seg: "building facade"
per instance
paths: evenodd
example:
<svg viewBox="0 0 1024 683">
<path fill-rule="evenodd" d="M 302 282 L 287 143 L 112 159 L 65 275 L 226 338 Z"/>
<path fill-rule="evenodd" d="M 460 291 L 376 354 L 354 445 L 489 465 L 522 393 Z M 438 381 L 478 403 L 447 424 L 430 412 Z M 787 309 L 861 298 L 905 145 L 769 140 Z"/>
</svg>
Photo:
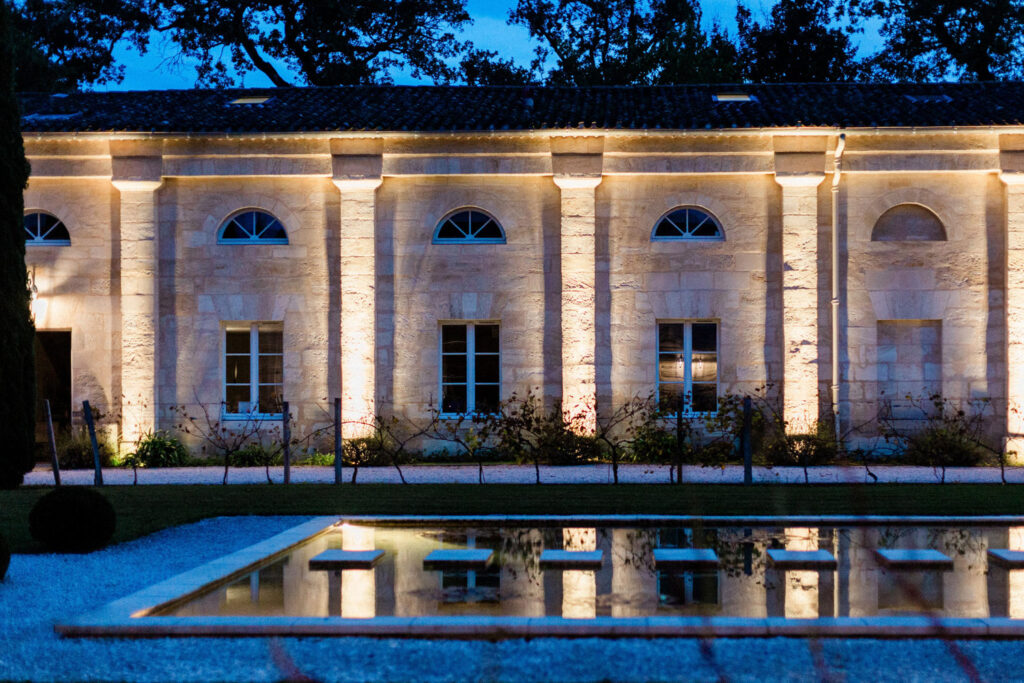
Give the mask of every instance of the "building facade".
<svg viewBox="0 0 1024 683">
<path fill-rule="evenodd" d="M 37 294 L 33 307 L 43 349 L 40 384 L 73 414 L 84 399 L 102 407 L 120 442 L 181 421 L 174 406 L 208 407 L 229 420 L 256 411 L 272 419 L 285 399 L 300 429 L 330 420 L 333 397 L 341 397 L 346 436 L 358 436 L 375 411 L 415 417 L 438 407 L 450 413 L 484 410 L 495 401 L 528 391 L 600 414 L 636 395 L 681 396 L 687 410 L 709 410 L 719 395 L 775 391 L 792 432 L 804 432 L 837 409 L 842 430 L 868 440 L 879 411 L 903 411 L 905 397 L 938 393 L 956 402 L 986 401 L 993 435 L 1022 453 L 1024 385 L 1024 129 L 1009 111 L 1024 100 L 1022 84 L 611 88 L 359 88 L 24 95 L 24 143 L 33 171 L 25 194 L 28 265 Z"/>
</svg>

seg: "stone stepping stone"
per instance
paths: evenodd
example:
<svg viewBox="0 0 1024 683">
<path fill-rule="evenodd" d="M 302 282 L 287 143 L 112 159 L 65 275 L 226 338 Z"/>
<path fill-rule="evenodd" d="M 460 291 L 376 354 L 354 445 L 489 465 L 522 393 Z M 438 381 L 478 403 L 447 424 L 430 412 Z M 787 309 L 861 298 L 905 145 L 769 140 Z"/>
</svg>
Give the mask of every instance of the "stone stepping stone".
<svg viewBox="0 0 1024 683">
<path fill-rule="evenodd" d="M 309 570 L 313 571 L 334 570 L 347 570 L 360 569 L 367 570 L 373 568 L 384 556 L 384 550 L 373 550 L 351 551 L 332 549 L 321 553 L 309 560 Z"/>
<path fill-rule="evenodd" d="M 663 570 L 692 571 L 717 570 L 719 561 L 716 553 L 713 549 L 675 548 L 655 548 L 654 552 L 655 568 Z"/>
<path fill-rule="evenodd" d="M 776 569 L 783 570 L 835 570 L 837 566 L 837 561 L 833 554 L 826 550 L 817 550 L 799 551 L 779 549 L 769 549 L 767 552 L 769 564 Z"/>
<path fill-rule="evenodd" d="M 423 559 L 423 567 L 427 570 L 462 569 L 485 569 L 493 557 L 494 551 L 490 549 L 441 549 L 432 551 Z"/>
<path fill-rule="evenodd" d="M 897 570 L 939 570 L 948 571 L 953 569 L 953 560 L 945 554 L 933 549 L 877 549 L 874 554 L 879 564 L 888 569 Z"/>
<path fill-rule="evenodd" d="M 1024 569 L 1024 551 L 1004 549 L 989 549 L 988 554 L 989 562 L 994 565 L 1008 569 Z"/>
<path fill-rule="evenodd" d="M 542 552 L 539 563 L 541 569 L 567 569 L 571 570 L 584 569 L 600 569 L 603 561 L 603 551 L 599 550 L 591 551 L 573 551 L 548 549 Z"/>
</svg>

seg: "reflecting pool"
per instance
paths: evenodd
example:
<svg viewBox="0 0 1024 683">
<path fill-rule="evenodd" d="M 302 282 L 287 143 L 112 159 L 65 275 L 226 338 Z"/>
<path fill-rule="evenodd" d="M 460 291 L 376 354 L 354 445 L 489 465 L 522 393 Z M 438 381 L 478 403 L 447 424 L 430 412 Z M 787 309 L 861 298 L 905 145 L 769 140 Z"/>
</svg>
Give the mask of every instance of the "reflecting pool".
<svg viewBox="0 0 1024 683">
<path fill-rule="evenodd" d="M 391 525 L 350 523 L 338 525 L 247 573 L 158 610 L 153 616 L 256 616 L 372 618 L 442 616 L 599 618 L 603 617 L 727 617 L 811 619 L 826 617 L 885 617 L 927 614 L 945 617 L 1024 617 L 1024 527 L 950 527 L 860 526 L 853 527 L 707 526 L 697 523 L 653 527 L 478 524 Z M 491 552 L 448 554 L 436 551 L 472 550 Z"/>
</svg>

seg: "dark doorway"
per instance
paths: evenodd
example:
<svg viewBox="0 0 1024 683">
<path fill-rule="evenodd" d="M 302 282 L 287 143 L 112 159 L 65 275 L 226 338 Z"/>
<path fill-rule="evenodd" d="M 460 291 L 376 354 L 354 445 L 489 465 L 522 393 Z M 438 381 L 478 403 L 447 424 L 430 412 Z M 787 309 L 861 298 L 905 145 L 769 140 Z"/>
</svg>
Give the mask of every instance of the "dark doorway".
<svg viewBox="0 0 1024 683">
<path fill-rule="evenodd" d="M 71 331 L 36 331 L 35 338 L 36 385 L 37 393 L 36 426 L 36 443 L 46 443 L 47 439 L 44 400 L 49 400 L 56 433 L 69 431 L 71 423 Z"/>
</svg>

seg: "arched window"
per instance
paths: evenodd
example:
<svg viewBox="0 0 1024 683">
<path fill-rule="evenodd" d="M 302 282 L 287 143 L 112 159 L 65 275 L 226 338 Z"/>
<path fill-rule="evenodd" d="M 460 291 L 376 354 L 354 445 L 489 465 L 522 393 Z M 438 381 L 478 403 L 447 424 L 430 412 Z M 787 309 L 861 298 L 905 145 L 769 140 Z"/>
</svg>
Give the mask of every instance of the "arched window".
<svg viewBox="0 0 1024 683">
<path fill-rule="evenodd" d="M 479 209 L 460 209 L 449 214 L 439 222 L 434 234 L 433 243 L 506 243 L 505 231 L 494 217 Z"/>
<path fill-rule="evenodd" d="M 681 240 L 724 240 L 724 232 L 716 219 L 709 213 L 701 209 L 692 207 L 681 207 L 673 210 L 662 217 L 656 224 L 653 230 L 651 239 L 656 241 Z"/>
<path fill-rule="evenodd" d="M 893 207 L 889 209 L 879 217 L 872 231 L 871 241 L 943 241 L 947 240 L 945 228 L 936 214 L 924 206 L 917 204 L 905 203 Z"/>
<path fill-rule="evenodd" d="M 43 212 L 32 212 L 24 215 L 24 228 L 26 232 L 26 245 L 66 246 L 71 244 L 69 232 L 63 222 L 51 214 Z"/>
<path fill-rule="evenodd" d="M 227 219 L 221 226 L 218 237 L 218 242 L 226 244 L 288 244 L 287 233 L 282 224 L 272 215 L 262 210 L 246 210 L 235 214 Z"/>
</svg>

